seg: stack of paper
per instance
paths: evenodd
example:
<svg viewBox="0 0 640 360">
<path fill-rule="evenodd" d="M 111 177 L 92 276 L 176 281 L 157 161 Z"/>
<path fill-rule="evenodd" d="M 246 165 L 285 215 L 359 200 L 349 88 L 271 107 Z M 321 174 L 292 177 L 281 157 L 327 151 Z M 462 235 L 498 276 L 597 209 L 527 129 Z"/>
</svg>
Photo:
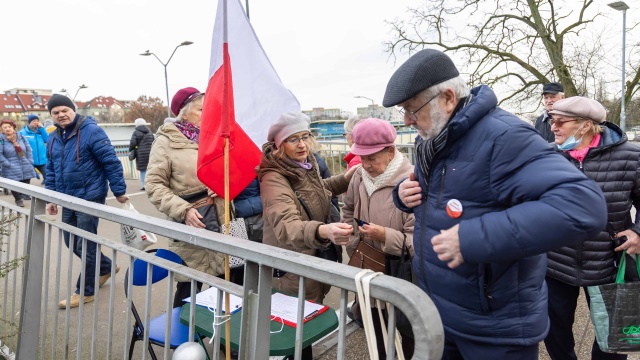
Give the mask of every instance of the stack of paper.
<svg viewBox="0 0 640 360">
<path fill-rule="evenodd" d="M 210 308 L 214 310 L 217 305 L 217 299 L 218 289 L 213 287 L 208 288 L 208 289 L 197 294 L 196 299 L 196 305 L 204 306 Z M 241 309 L 242 305 L 242 298 L 238 297 L 234 295 L 230 294 L 229 296 L 230 300 L 230 313 L 232 314 Z M 222 312 L 224 313 L 226 307 L 225 304 L 225 297 L 223 294 L 222 303 Z M 184 299 L 185 302 L 191 302 L 191 297 L 187 297 L 189 298 Z"/>
<path fill-rule="evenodd" d="M 280 293 L 273 293 L 271 301 L 271 315 L 289 326 L 296 327 L 297 321 L 298 301 L 297 297 L 288 296 Z M 304 306 L 304 323 L 316 316 L 327 310 L 328 306 L 314 303 L 309 301 L 305 301 Z"/>
</svg>

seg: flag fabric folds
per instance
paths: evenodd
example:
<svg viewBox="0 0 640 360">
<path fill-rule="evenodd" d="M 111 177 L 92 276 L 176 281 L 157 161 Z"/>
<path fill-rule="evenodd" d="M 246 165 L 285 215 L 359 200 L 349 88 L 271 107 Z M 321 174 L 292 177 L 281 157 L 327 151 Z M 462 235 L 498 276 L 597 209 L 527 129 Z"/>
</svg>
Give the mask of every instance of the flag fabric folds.
<svg viewBox="0 0 640 360">
<path fill-rule="evenodd" d="M 222 197 L 224 193 L 224 139 L 229 138 L 229 200 L 235 198 L 256 176 L 254 169 L 259 164 L 262 144 L 266 142 L 269 126 L 283 113 L 289 111 L 300 111 L 300 106 L 294 95 L 285 88 L 262 47 L 249 21 L 239 0 L 227 0 L 226 20 L 223 11 L 223 0 L 219 0 L 212 40 L 209 81 L 204 100 L 200 134 L 197 177 L 208 187 Z M 228 32 L 228 39 L 224 38 L 224 24 L 225 20 Z"/>
</svg>

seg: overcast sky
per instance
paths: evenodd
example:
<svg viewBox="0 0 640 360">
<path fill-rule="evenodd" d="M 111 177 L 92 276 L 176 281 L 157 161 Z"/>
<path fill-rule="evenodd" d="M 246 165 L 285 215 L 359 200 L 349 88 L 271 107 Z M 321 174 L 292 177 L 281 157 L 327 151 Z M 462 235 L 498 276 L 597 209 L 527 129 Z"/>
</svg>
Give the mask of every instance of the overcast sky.
<svg viewBox="0 0 640 360">
<path fill-rule="evenodd" d="M 87 100 L 97 95 L 112 96 L 119 99 L 134 99 L 143 94 L 166 98 L 163 66 L 154 58 L 138 56 L 147 49 L 166 61 L 176 45 L 186 40 L 193 41 L 193 45 L 179 48 L 168 66 L 169 89 L 170 97 L 181 87 L 194 86 L 204 91 L 207 85 L 212 31 L 217 5 L 217 0 L 21 0 L 0 2 L 3 34 L 0 38 L 0 90 L 15 88 L 42 88 L 57 91 L 65 87 L 72 97 L 82 83 L 89 87 L 80 91 L 76 100 Z M 266 52 L 283 82 L 297 97 L 303 109 L 315 107 L 336 107 L 355 112 L 356 108 L 371 103 L 365 99 L 354 99 L 356 95 L 372 98 L 377 104 L 381 103 L 387 81 L 393 72 L 407 57 L 399 58 L 396 63 L 384 51 L 383 42 L 391 38 L 390 28 L 384 21 L 407 16 L 407 7 L 418 4 L 419 0 L 368 1 L 364 0 L 330 0 L 312 1 L 290 0 L 250 0 L 250 15 L 252 24 Z"/>
</svg>

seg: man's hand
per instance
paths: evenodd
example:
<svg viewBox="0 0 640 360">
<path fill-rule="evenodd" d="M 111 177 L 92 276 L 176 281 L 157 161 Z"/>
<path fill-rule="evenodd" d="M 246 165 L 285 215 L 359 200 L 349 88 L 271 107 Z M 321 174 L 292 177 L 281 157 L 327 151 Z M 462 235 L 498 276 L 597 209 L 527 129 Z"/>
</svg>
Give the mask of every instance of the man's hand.
<svg viewBox="0 0 640 360">
<path fill-rule="evenodd" d="M 372 224 L 366 224 L 363 226 L 359 227 L 359 232 L 363 234 L 364 239 L 378 241 L 383 242 L 386 240 L 385 235 L 385 227 L 378 225 Z"/>
<path fill-rule="evenodd" d="M 438 258 L 442 261 L 447 262 L 449 267 L 453 269 L 462 264 L 464 260 L 460 251 L 460 246 L 458 234 L 459 225 L 456 225 L 451 228 L 446 230 L 441 230 L 441 234 L 434 236 L 431 240 L 434 251 L 438 254 Z"/>
<path fill-rule="evenodd" d="M 361 164 L 358 164 L 346 171 L 344 175 L 347 180 L 350 181 L 356 171 L 361 168 Z"/>
<path fill-rule="evenodd" d="M 126 203 L 129 199 L 130 198 L 126 195 L 120 195 L 122 196 L 117 196 L 116 199 L 119 203 Z"/>
<path fill-rule="evenodd" d="M 185 224 L 194 227 L 203 229 L 207 226 L 199 220 L 203 218 L 203 216 L 194 208 L 190 208 L 187 212 L 185 218 Z"/>
<path fill-rule="evenodd" d="M 405 180 L 401 183 L 399 187 L 398 194 L 399 198 L 406 207 L 412 208 L 417 206 L 421 204 L 422 190 L 418 181 L 416 181 L 415 173 L 410 173 L 409 178 Z"/>
<path fill-rule="evenodd" d="M 343 223 L 332 223 L 320 225 L 318 229 L 318 235 L 324 239 L 328 239 L 332 242 L 337 245 L 345 245 L 348 243 L 351 233 L 352 235 L 353 228 L 351 225 Z"/>
<path fill-rule="evenodd" d="M 46 206 L 46 210 L 49 215 L 57 215 L 58 211 L 57 209 L 57 205 L 53 203 L 48 203 Z"/>
<path fill-rule="evenodd" d="M 629 255 L 640 254 L 640 236 L 632 230 L 628 229 L 617 234 L 617 237 L 625 236 L 627 237 L 627 241 L 618 247 L 613 250 L 615 251 L 621 251 L 626 249 Z"/>
</svg>

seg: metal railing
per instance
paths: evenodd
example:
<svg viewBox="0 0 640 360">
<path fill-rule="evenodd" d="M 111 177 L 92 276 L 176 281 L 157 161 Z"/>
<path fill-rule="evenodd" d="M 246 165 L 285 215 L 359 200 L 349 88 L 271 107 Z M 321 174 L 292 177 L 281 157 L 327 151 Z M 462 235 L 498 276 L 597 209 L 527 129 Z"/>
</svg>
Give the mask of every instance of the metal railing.
<svg viewBox="0 0 640 360">
<path fill-rule="evenodd" d="M 18 359 L 80 359 L 127 358 L 133 323 L 130 309 L 132 302 L 136 301 L 146 329 L 153 312 L 171 312 L 175 274 L 191 279 L 193 299 L 195 295 L 195 281 L 220 289 L 218 299 L 222 298 L 220 291 L 225 291 L 243 298 L 240 352 L 240 359 L 267 359 L 269 354 L 272 274 L 274 268 L 300 275 L 300 294 L 304 294 L 304 277 L 340 288 L 340 297 L 337 359 L 345 359 L 347 292 L 356 292 L 355 277 L 360 269 L 254 242 L 194 228 L 181 224 L 79 199 L 42 188 L 0 178 L 0 186 L 32 196 L 30 211 L 15 207 L 5 202 L 0 202 L 1 215 L 18 213 L 22 216 L 10 228 L 10 236 L 3 236 L 6 246 L 0 262 L 28 256 L 20 268 L 8 273 L 0 282 L 4 287 L 0 295 L 1 314 L 0 339 L 9 359 L 14 350 Z M 45 213 L 45 205 L 50 202 L 115 223 L 127 225 L 163 236 L 246 259 L 244 288 L 187 267 L 161 259 L 112 240 L 120 234 L 95 235 L 63 223 Z M 136 258 L 168 270 L 169 276 L 160 291 L 149 285 L 137 294 L 128 291 L 129 297 L 116 284 L 114 275 L 107 295 L 100 296 L 97 275 L 95 285 L 95 300 L 91 306 L 80 303 L 78 310 L 59 310 L 49 305 L 52 300 L 56 302 L 64 295 L 68 297 L 74 284 L 71 274 L 85 268 L 86 254 L 79 261 L 63 243 L 63 231 L 96 243 L 99 255 L 103 250 L 114 262 L 124 257 L 130 268 Z M 379 276 L 371 281 L 371 296 L 389 302 L 390 324 L 395 324 L 394 308 L 400 309 L 410 320 L 415 338 L 415 359 L 440 359 L 443 350 L 444 334 L 439 315 L 431 299 L 420 289 L 411 283 L 388 276 Z M 216 331 L 213 346 L 207 349 L 217 358 L 221 331 Z M 296 341 L 296 359 L 301 355 L 301 332 L 304 325 L 300 323 Z M 149 338 L 147 334 L 137 348 L 142 350 L 142 359 L 146 358 Z M 190 337 L 194 334 L 195 305 L 191 302 Z M 169 359 L 168 346 L 164 346 L 164 358 Z M 301 318 L 303 309 L 299 305 L 297 317 Z M 132 273 L 128 272 L 128 284 L 132 284 Z M 99 257 L 96 261 L 96 274 L 99 274 Z M 389 330 L 388 339 L 392 339 L 393 330 Z M 173 326 L 169 320 L 167 332 Z M 81 275 L 81 289 L 85 280 Z M 391 344 L 389 355 L 395 350 Z"/>
</svg>

